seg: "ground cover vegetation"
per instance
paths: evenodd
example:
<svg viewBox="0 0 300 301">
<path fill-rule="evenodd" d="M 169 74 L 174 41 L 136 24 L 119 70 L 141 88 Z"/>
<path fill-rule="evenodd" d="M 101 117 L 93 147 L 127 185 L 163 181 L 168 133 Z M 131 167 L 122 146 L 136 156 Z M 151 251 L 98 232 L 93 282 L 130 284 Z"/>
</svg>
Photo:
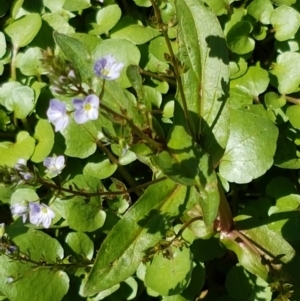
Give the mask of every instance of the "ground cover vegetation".
<svg viewBox="0 0 300 301">
<path fill-rule="evenodd" d="M 300 154 L 300 31 L 300 1 L 294 0 L 78 0 L 0 0 L 0 301 L 100 301 L 146 300 L 191 301 L 300 300 L 300 210 L 299 182 Z"/>
</svg>

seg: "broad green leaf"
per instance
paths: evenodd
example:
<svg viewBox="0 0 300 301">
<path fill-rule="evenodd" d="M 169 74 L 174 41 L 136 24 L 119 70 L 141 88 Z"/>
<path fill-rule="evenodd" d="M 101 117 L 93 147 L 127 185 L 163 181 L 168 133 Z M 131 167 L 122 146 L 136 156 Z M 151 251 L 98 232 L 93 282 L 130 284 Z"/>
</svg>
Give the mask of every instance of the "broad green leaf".
<svg viewBox="0 0 300 301">
<path fill-rule="evenodd" d="M 73 33 L 75 32 L 73 26 L 72 28 L 68 22 L 69 18 L 66 18 L 66 14 L 65 16 L 62 16 L 61 12 L 59 11 L 56 12 L 43 14 L 42 19 L 46 22 L 48 26 L 45 29 L 45 31 L 48 35 L 49 31 L 49 26 L 55 31 L 60 33 L 63 34 L 68 34 Z M 50 37 L 47 38 L 50 39 Z M 48 33 L 47 31 L 48 28 Z M 52 35 L 52 30 L 51 33 Z"/>
<path fill-rule="evenodd" d="M 290 7 L 283 5 L 277 8 L 271 13 L 270 22 L 273 27 L 275 31 L 275 38 L 280 41 L 284 41 L 294 37 L 294 36 L 298 30 L 300 25 L 300 14 L 296 10 L 291 7 Z M 288 20 L 288 22 L 285 21 Z"/>
<path fill-rule="evenodd" d="M 0 31 L 0 58 L 3 57 L 6 52 L 6 46 L 7 48 L 5 37 L 3 33 L 3 32 Z"/>
<path fill-rule="evenodd" d="M 228 125 L 229 117 L 229 113 L 226 101 L 228 97 L 229 67 L 228 51 L 221 27 L 214 14 L 200 2 L 196 0 L 175 0 L 177 12 L 179 32 L 178 34 L 179 46 L 179 59 L 188 69 L 182 76 L 183 87 L 189 112 L 188 117 L 192 124 L 192 129 L 194 137 L 200 137 L 205 150 L 212 156 L 212 163 L 218 162 L 223 153 L 227 143 L 229 132 Z M 175 106 L 174 122 L 186 126 L 186 121 L 181 108 L 177 110 Z M 180 101 L 182 106 L 182 98 Z"/>
<path fill-rule="evenodd" d="M 69 34 L 69 36 L 74 38 L 78 40 L 83 43 L 88 51 L 88 52 L 91 56 L 94 50 L 101 42 L 101 41 L 100 37 L 93 36 L 89 34 L 83 33 L 76 33 L 78 32 Z"/>
<path fill-rule="evenodd" d="M 241 21 L 237 23 L 229 30 L 229 31 L 227 35 L 227 42 L 230 49 L 235 53 L 240 54 L 238 55 L 246 54 L 254 50 L 255 46 L 255 41 L 250 37 L 250 33 L 251 33 L 253 28 L 252 27 L 251 23 L 247 21 Z"/>
<path fill-rule="evenodd" d="M 96 151 L 97 131 L 94 124 L 90 121 L 84 124 L 77 124 L 72 118 L 69 124 L 66 129 L 62 133 L 66 141 L 66 149 L 65 154 L 68 156 L 81 158 L 85 158 L 91 155 Z M 76 137 L 76 139 L 73 138 Z"/>
<path fill-rule="evenodd" d="M 54 134 L 53 130 L 51 126 L 47 120 L 40 119 L 37 124 L 35 128 L 34 138 L 36 139 L 37 143 L 33 154 L 31 158 L 32 161 L 36 163 L 42 162 L 50 153 L 54 144 Z"/>
<path fill-rule="evenodd" d="M 300 71 L 298 67 L 300 63 L 300 54 L 293 52 L 288 52 L 278 55 L 277 62 L 272 64 L 270 73 L 275 76 L 275 80 L 271 78 L 271 83 L 276 87 L 278 87 L 279 92 L 282 94 L 288 94 L 299 91 L 298 90 L 300 82 Z"/>
<path fill-rule="evenodd" d="M 275 125 L 270 120 L 263 116 L 256 114 L 250 113 L 246 111 L 232 110 L 231 113 L 230 134 L 229 139 L 224 156 L 221 160 L 219 169 L 221 176 L 230 182 L 243 183 L 247 183 L 262 175 L 270 168 L 273 163 L 273 157 L 275 153 L 278 131 Z"/>
<path fill-rule="evenodd" d="M 273 6 L 270 0 L 253 0 L 255 1 L 251 2 L 247 9 L 248 14 L 252 16 L 257 20 L 264 24 L 270 24 L 270 16 L 271 14 L 274 10 Z"/>
<path fill-rule="evenodd" d="M 130 277 L 125 280 L 125 281 L 121 283 L 119 289 L 115 291 L 112 295 L 110 295 L 109 299 L 114 300 L 132 300 L 136 297 L 138 289 L 138 284 L 134 277 Z"/>
<path fill-rule="evenodd" d="M 40 48 L 34 47 L 33 48 L 29 48 L 24 54 L 19 53 L 18 57 L 17 55 L 18 64 L 17 66 L 24 75 L 31 76 L 39 76 L 45 73 L 45 69 L 42 67 L 42 63 L 41 61 L 42 57 L 42 53 Z"/>
<path fill-rule="evenodd" d="M 221 243 L 223 243 L 227 249 L 231 250 L 237 255 L 238 261 L 244 268 L 253 274 L 256 275 L 265 280 L 267 280 L 269 276 L 269 271 L 266 265 L 263 265 L 261 261 L 261 257 L 258 253 L 254 251 L 244 243 L 240 243 L 234 239 L 236 239 L 235 235 L 231 233 L 224 233 L 220 238 Z"/>
<path fill-rule="evenodd" d="M 92 240 L 85 233 L 81 232 L 72 232 L 67 235 L 66 239 L 66 243 L 72 251 L 73 252 L 81 259 L 87 259 L 91 260 L 93 258 L 94 248 L 94 244 Z"/>
<path fill-rule="evenodd" d="M 105 211 L 103 211 L 101 206 L 102 202 L 99 196 L 94 196 L 89 198 L 82 196 L 75 196 L 67 199 L 56 199 L 52 206 L 56 209 L 66 221 L 67 223 L 72 229 L 83 232 L 92 232 L 102 227 L 105 221 L 106 215 Z M 100 184 L 98 179 L 90 176 L 82 175 L 74 176 L 76 177 L 65 184 L 68 189 L 71 184 L 74 190 L 79 189 L 80 191 L 84 191 L 88 193 L 94 193 L 99 192 L 100 188 Z"/>
<path fill-rule="evenodd" d="M 13 193 L 11 196 L 11 205 L 13 205 L 21 202 L 19 201 L 21 200 L 27 201 L 29 202 L 38 201 L 39 199 L 39 197 L 36 192 L 32 189 L 24 188 L 20 188 L 13 192 Z"/>
<path fill-rule="evenodd" d="M 50 11 L 51 9 L 51 12 L 61 11 L 66 0 L 44 0 L 43 2 L 45 7 L 47 7 Z"/>
<path fill-rule="evenodd" d="M 115 81 L 118 83 L 124 88 L 127 88 L 131 86 L 131 84 L 127 77 L 126 72 L 127 67 L 131 65 L 139 65 L 140 60 L 141 56 L 139 49 L 134 44 L 127 40 L 121 39 L 108 39 L 103 41 L 102 41 L 100 45 L 94 50 L 93 56 L 95 60 L 109 54 L 113 55 L 117 61 L 123 63 L 124 67 L 119 78 Z"/>
<path fill-rule="evenodd" d="M 180 213 L 179 209 L 185 201 L 187 191 L 184 186 L 177 185 L 171 181 L 167 180 L 148 187 L 144 194 L 126 213 L 123 217 L 111 230 L 101 246 L 94 265 L 88 277 L 84 287 L 84 295 L 92 295 L 96 293 L 107 289 L 126 279 L 134 273 L 148 250 L 153 247 L 162 239 L 174 218 Z"/>
<path fill-rule="evenodd" d="M 283 107 L 286 103 L 286 99 L 285 98 L 278 95 L 277 93 L 273 92 L 269 92 L 264 95 L 264 101 L 267 108 L 271 109 L 275 109 Z"/>
<path fill-rule="evenodd" d="M 263 300 L 268 301 L 272 300 L 272 294 L 271 289 L 268 283 L 262 279 L 248 272 L 242 266 L 238 265 L 231 268 L 227 275 L 225 285 L 227 290 L 232 298 L 236 299 L 245 300 Z"/>
<path fill-rule="evenodd" d="M 213 11 L 217 16 L 218 16 L 229 13 L 228 12 L 228 8 L 230 3 L 229 4 L 228 0 L 205 0 L 205 1 L 207 4 Z"/>
<path fill-rule="evenodd" d="M 92 24 L 93 28 L 93 29 L 89 31 L 89 34 L 96 35 L 100 35 L 106 33 L 108 33 L 118 22 L 121 17 L 121 10 L 118 4 L 113 4 L 104 7 L 99 10 L 96 15 L 96 21 L 97 23 Z"/>
<path fill-rule="evenodd" d="M 227 275 L 225 284 L 226 288 L 229 293 L 233 298 L 246 300 L 250 293 L 251 289 L 251 280 L 249 279 L 249 275 L 245 269 L 241 266 L 237 265 L 239 266 L 233 266 L 230 270 Z"/>
<path fill-rule="evenodd" d="M 233 88 L 241 94 L 239 95 L 244 95 L 244 97 L 251 97 L 252 100 L 258 100 L 258 96 L 266 90 L 268 86 L 269 82 L 268 72 L 260 67 L 258 66 L 251 66 L 243 76 L 235 79 L 231 81 L 230 85 L 231 89 Z"/>
<path fill-rule="evenodd" d="M 118 166 L 116 164 L 112 164 L 106 155 L 102 155 L 96 154 L 89 158 L 89 162 L 84 166 L 83 173 L 86 175 L 92 176 L 96 178 L 103 179 L 109 178 L 116 170 Z"/>
<path fill-rule="evenodd" d="M 172 255 L 168 258 L 161 253 L 161 252 L 155 255 L 150 264 L 147 265 L 145 279 L 144 281 L 146 286 L 149 287 L 163 296 L 173 295 L 180 294 L 188 285 L 190 281 L 192 272 L 192 257 L 189 248 L 185 247 L 179 248 L 170 247 L 171 249 L 170 251 Z"/>
<path fill-rule="evenodd" d="M 150 7 L 151 5 L 151 1 L 149 0 L 134 0 L 134 1 L 137 6 L 146 7 Z"/>
<path fill-rule="evenodd" d="M 241 57 L 237 57 L 235 60 L 231 61 L 230 62 L 230 78 L 233 79 L 243 76 L 247 71 L 248 67 L 248 63 Z"/>
<path fill-rule="evenodd" d="M 4 110 L 0 110 L 0 130 L 5 131 L 7 130 L 7 128 L 11 121 L 9 117 L 5 111 Z"/>
<path fill-rule="evenodd" d="M 215 219 L 217 214 L 219 203 L 219 196 L 217 179 L 213 169 L 210 157 L 200 149 L 199 145 L 195 144 L 190 136 L 185 132 L 184 128 L 180 126 L 176 126 L 170 132 L 167 143 L 168 151 L 163 151 L 157 156 L 153 156 L 153 161 L 162 172 L 174 181 L 189 186 L 195 186 L 198 196 L 199 201 L 203 211 L 204 220 L 206 225 L 210 225 Z"/>
<path fill-rule="evenodd" d="M 300 129 L 300 121 L 299 117 L 300 111 L 300 105 L 291 105 L 293 106 L 289 106 L 286 112 L 287 117 L 288 117 L 290 122 L 294 128 L 299 129 Z"/>
<path fill-rule="evenodd" d="M 39 14 L 33 13 L 35 14 L 29 14 L 16 20 L 5 28 L 5 32 L 10 38 L 15 48 L 23 47 L 27 45 L 32 41 L 39 31 L 41 27 L 42 23 L 42 22 L 41 18 Z"/>
<path fill-rule="evenodd" d="M 0 143 L 0 163 L 1 165 L 14 166 L 18 160 L 18 159 L 22 158 L 26 160 L 30 158 L 34 151 L 35 145 L 35 139 L 31 137 L 28 133 L 29 132 L 22 131 L 17 134 L 16 141 L 15 143 L 7 141 L 3 142 Z"/>
<path fill-rule="evenodd" d="M 29 86 L 24 86 L 18 82 L 8 82 L 3 85 L 0 89 L 1 94 L 0 97 L 0 103 L 9 111 L 14 113 L 16 118 L 20 118 L 21 119 L 26 118 L 29 113 L 33 110 L 34 106 L 34 92 Z"/>
<path fill-rule="evenodd" d="M 159 30 L 153 28 L 149 26 L 148 27 L 144 27 L 141 23 L 131 17 L 126 16 L 126 17 L 121 18 L 121 19 L 116 26 L 112 29 L 110 33 L 112 39 L 125 39 L 137 45 L 144 44 L 160 34 Z"/>
<path fill-rule="evenodd" d="M 63 34 L 57 33 L 59 32 L 54 32 L 54 39 L 68 59 L 71 61 L 75 68 L 79 71 L 83 81 L 90 83 L 91 79 L 92 79 L 93 75 L 92 63 L 90 55 L 86 47 L 83 43 L 76 39 Z"/>
<path fill-rule="evenodd" d="M 80 11 L 85 9 L 91 6 L 90 1 L 91 0 L 65 0 L 63 7 L 65 10 L 72 11 Z"/>
<path fill-rule="evenodd" d="M 266 225 L 254 228 L 251 223 L 251 217 L 247 216 L 239 216 L 235 218 L 235 223 L 238 229 L 240 229 L 242 233 L 252 241 L 253 241 L 259 246 L 263 247 L 262 251 L 266 252 L 266 256 L 271 256 L 271 259 L 273 259 L 280 255 L 285 255 L 280 258 L 280 262 L 286 264 L 290 262 L 295 256 L 295 251 L 288 242 L 286 242 L 282 236 L 269 229 Z"/>
</svg>

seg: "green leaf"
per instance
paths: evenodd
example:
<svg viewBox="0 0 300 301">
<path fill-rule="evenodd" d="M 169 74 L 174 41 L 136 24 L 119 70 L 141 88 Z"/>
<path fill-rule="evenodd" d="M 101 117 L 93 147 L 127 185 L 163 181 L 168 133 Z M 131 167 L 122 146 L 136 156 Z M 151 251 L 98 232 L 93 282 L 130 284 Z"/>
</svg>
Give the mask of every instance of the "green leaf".
<svg viewBox="0 0 300 301">
<path fill-rule="evenodd" d="M 270 24 L 270 18 L 271 14 L 274 10 L 273 6 L 270 0 L 255 0 L 251 2 L 247 9 L 248 14 L 252 16 L 257 20 L 264 24 Z"/>
<path fill-rule="evenodd" d="M 50 40 L 52 35 L 52 30 L 49 33 L 49 27 L 53 30 L 62 34 L 68 34 L 73 33 L 75 32 L 74 28 L 70 26 L 68 22 L 69 18 L 66 15 L 62 16 L 61 11 L 56 11 L 58 12 L 42 14 L 44 15 L 42 17 L 45 22 L 47 27 L 43 26 L 44 27 L 44 31 L 48 36 L 48 40 Z M 39 38 L 42 39 L 42 37 Z"/>
<path fill-rule="evenodd" d="M 279 41 L 284 41 L 294 37 L 294 36 L 298 30 L 300 25 L 300 17 L 299 12 L 297 12 L 294 8 L 283 5 L 277 8 L 271 13 L 270 22 L 272 24 L 275 31 L 275 38 Z M 288 20 L 288 22 L 285 21 Z"/>
<path fill-rule="evenodd" d="M 90 7 L 91 6 L 90 1 L 91 0 L 65 0 L 63 7 L 65 10 L 72 11 L 80 11 Z"/>
<path fill-rule="evenodd" d="M 86 47 L 83 43 L 76 39 L 63 34 L 57 33 L 59 32 L 54 32 L 53 36 L 54 36 L 55 41 L 59 46 L 68 59 L 71 61 L 75 68 L 79 71 L 83 81 L 89 83 L 94 75 L 93 72 L 92 63 L 90 55 Z"/>
<path fill-rule="evenodd" d="M 164 151 L 157 156 L 153 157 L 153 161 L 162 171 L 166 175 L 174 181 L 189 186 L 195 186 L 199 194 L 198 198 L 203 211 L 204 219 L 207 226 L 212 223 L 216 217 L 219 203 L 219 196 L 217 180 L 216 176 L 213 170 L 210 157 L 200 149 L 199 145 L 195 144 L 190 136 L 185 132 L 184 128 L 180 126 L 176 126 L 171 131 L 167 140 L 168 152 Z"/>
<path fill-rule="evenodd" d="M 36 192 L 32 189 L 24 188 L 20 188 L 13 192 L 13 193 L 11 196 L 11 205 L 13 205 L 21 202 L 19 201 L 21 200 L 27 201 L 29 202 L 38 201 L 39 199 L 39 197 Z"/>
<path fill-rule="evenodd" d="M 131 86 L 131 84 L 127 77 L 126 72 L 127 67 L 131 65 L 139 65 L 140 60 L 141 56 L 139 49 L 134 44 L 129 41 L 121 39 L 108 39 L 103 41 L 102 41 L 100 45 L 96 48 L 93 54 L 95 60 L 104 56 L 110 54 L 114 56 L 118 62 L 122 62 L 124 65 L 124 67 L 119 78 L 115 81 L 118 83 L 124 88 L 127 88 Z"/>
<path fill-rule="evenodd" d="M 1 94 L 0 99 L 0 103 L 9 111 L 14 113 L 16 118 L 20 118 L 21 119 L 26 118 L 29 113 L 33 110 L 34 106 L 34 92 L 29 86 L 24 86 L 18 82 L 9 82 L 4 84 L 0 89 Z"/>
<path fill-rule="evenodd" d="M 5 37 L 3 33 L 3 32 L 0 31 L 0 58 L 3 57 L 6 52 L 6 48 L 7 48 Z"/>
<path fill-rule="evenodd" d="M 161 253 L 156 254 L 152 260 L 150 264 L 147 265 L 145 279 L 145 285 L 149 287 L 163 296 L 173 295 L 180 294 L 188 285 L 190 281 L 191 277 L 193 264 L 192 263 L 192 257 L 189 248 L 185 247 L 179 248 L 170 247 L 171 258 L 167 258 Z"/>
<path fill-rule="evenodd" d="M 97 131 L 94 124 L 90 121 L 84 124 L 77 124 L 72 118 L 67 128 L 62 133 L 66 141 L 66 148 L 65 155 L 73 157 L 84 158 L 88 157 L 96 151 Z M 73 138 L 76 137 L 76 139 Z"/>
<path fill-rule="evenodd" d="M 37 124 L 35 128 L 34 138 L 36 139 L 37 143 L 33 154 L 30 160 L 36 163 L 42 162 L 50 153 L 54 144 L 54 134 L 53 130 L 51 126 L 47 120 L 40 119 Z"/>
<path fill-rule="evenodd" d="M 270 73 L 276 77 L 273 80 L 271 77 L 271 81 L 274 86 L 278 87 L 279 92 L 282 94 L 289 94 L 298 91 L 299 86 L 300 82 L 300 71 L 298 67 L 300 63 L 300 54 L 293 52 L 287 52 L 282 54 L 278 55 L 277 62 L 272 64 L 272 68 Z"/>
<path fill-rule="evenodd" d="M 44 0 L 43 2 L 45 7 L 46 7 L 52 12 L 61 11 L 63 7 L 64 3 L 67 0 Z"/>
<path fill-rule="evenodd" d="M 67 200 L 63 199 L 56 199 L 53 205 L 56 210 L 65 218 L 69 226 L 73 229 L 78 231 L 87 232 L 92 232 L 102 227 L 105 221 L 106 213 L 102 209 L 102 199 L 98 196 L 94 196 L 89 198 L 82 196 L 75 196 L 72 198 Z M 70 185 L 75 189 L 89 193 L 95 193 L 99 192 L 100 188 L 100 184 L 98 179 L 90 176 L 84 175 L 76 175 L 75 178 L 66 183 L 65 187 L 69 188 Z"/>
<path fill-rule="evenodd" d="M 92 240 L 85 233 L 79 232 L 72 232 L 67 235 L 66 239 L 66 243 L 74 253 L 82 259 L 87 259 L 92 260 L 94 251 L 94 244 Z"/>
<path fill-rule="evenodd" d="M 225 285 L 227 290 L 231 296 L 235 299 L 241 299 L 246 300 L 251 290 L 251 281 L 249 278 L 249 274 L 244 270 L 242 266 L 233 266 L 228 273 L 226 279 Z"/>
<path fill-rule="evenodd" d="M 258 96 L 263 93 L 267 89 L 269 82 L 268 72 L 260 67 L 258 66 L 251 66 L 243 76 L 235 79 L 231 81 L 230 85 L 231 89 L 233 88 L 241 94 L 239 95 L 244 95 L 244 97 L 251 97 L 252 100 L 258 100 Z"/>
<path fill-rule="evenodd" d="M 286 104 L 286 100 L 285 98 L 278 95 L 277 93 L 273 92 L 269 92 L 264 95 L 264 101 L 267 108 L 272 109 L 277 109 L 282 107 Z"/>
<path fill-rule="evenodd" d="M 38 265 L 24 261 L 11 260 L 8 256 L 0 256 L 0 263 L 2 268 L 0 276 L 0 290 L 12 301 L 22 300 L 27 301 L 40 301 L 42 295 L 44 301 L 60 301 L 67 292 L 69 285 L 69 279 L 65 272 L 55 269 L 46 269 L 42 264 Z M 37 262 L 44 261 L 51 263 L 63 258 L 63 249 L 56 239 L 52 238 L 48 235 L 40 231 L 32 230 L 22 234 L 18 233 L 14 233 L 12 228 L 8 226 L 7 232 L 21 251 L 31 259 Z M 10 283 L 6 280 L 10 277 L 14 281 Z M 32 287 L 36 288 L 33 295 L 32 291 Z"/>
<path fill-rule="evenodd" d="M 229 30 L 229 31 L 227 35 L 227 42 L 230 49 L 234 52 L 240 55 L 249 53 L 250 52 L 254 50 L 255 46 L 255 41 L 249 36 L 253 29 L 251 23 L 247 21 L 241 21 L 237 23 Z"/>
<path fill-rule="evenodd" d="M 151 5 L 151 1 L 149 0 L 134 0 L 134 1 L 137 6 L 146 7 L 150 7 Z"/>
<path fill-rule="evenodd" d="M 289 106 L 286 112 L 287 117 L 288 117 L 290 122 L 294 128 L 299 129 L 300 129 L 300 121 L 299 117 L 300 111 L 300 105 L 291 105 L 293 106 Z"/>
<path fill-rule="evenodd" d="M 250 113 L 246 111 L 232 110 L 231 115 L 230 134 L 225 153 L 221 161 L 219 169 L 222 177 L 231 182 L 242 183 L 249 183 L 254 179 L 262 175 L 270 168 L 273 163 L 273 157 L 275 153 L 278 131 L 275 125 L 266 117 L 256 114 Z"/>
<path fill-rule="evenodd" d="M 227 14 L 228 12 L 229 0 L 205 0 L 205 1 L 210 8 L 212 9 L 216 16 L 221 16 L 219 15 Z"/>
<path fill-rule="evenodd" d="M 27 45 L 32 41 L 39 31 L 41 27 L 42 23 L 42 22 L 41 18 L 39 14 L 33 13 L 34 14 L 29 14 L 20 18 L 16 20 L 5 28 L 5 33 L 10 37 L 13 44 L 15 48 L 18 48 L 23 47 Z"/>
<path fill-rule="evenodd" d="M 135 272 L 146 252 L 150 248 L 154 247 L 165 234 L 172 221 L 179 213 L 179 208 L 185 201 L 187 191 L 184 186 L 177 185 L 173 182 L 167 180 L 148 187 L 145 193 L 127 212 L 123 217 L 111 230 L 101 246 L 94 265 L 88 277 L 83 290 L 85 295 L 92 295 L 98 292 L 105 290 L 126 279 Z"/>
<path fill-rule="evenodd" d="M 39 76 L 45 73 L 45 69 L 42 66 L 41 58 L 42 60 L 42 54 L 41 49 L 37 47 L 32 47 L 34 48 L 30 48 L 23 54 L 19 53 L 17 57 L 17 62 L 18 62 L 17 66 L 24 75 L 31 76 Z"/>
<path fill-rule="evenodd" d="M 28 133 L 29 132 L 22 131 L 20 132 L 19 132 L 16 138 L 16 142 L 15 143 L 6 141 L 7 142 L 1 142 L 0 145 L 0 165 L 14 166 L 18 160 L 18 159 L 22 158 L 26 160 L 30 158 L 34 151 L 35 145 L 35 139 L 31 137 Z"/>
<path fill-rule="evenodd" d="M 131 17 L 126 16 L 126 17 L 121 18 L 121 19 L 116 26 L 112 29 L 110 33 L 112 39 L 125 39 L 137 45 L 144 44 L 160 34 L 159 30 L 153 28 L 149 26 L 148 27 L 144 27 L 141 22 L 139 22 Z"/>
<path fill-rule="evenodd" d="M 103 179 L 109 178 L 115 172 L 117 168 L 117 164 L 112 164 L 106 155 L 102 155 L 96 154 L 89 158 L 89 162 L 84 166 L 83 173 L 86 175 L 92 176 L 96 178 Z"/>
<path fill-rule="evenodd" d="M 189 109 L 188 118 L 191 120 L 194 133 L 194 137 L 201 137 L 204 148 L 212 157 L 213 164 L 219 160 L 223 153 L 227 143 L 229 132 L 228 125 L 229 117 L 229 113 L 226 101 L 228 97 L 229 67 L 228 50 L 221 27 L 214 14 L 200 2 L 196 0 L 177 0 L 175 1 L 177 13 L 179 31 L 178 35 L 179 45 L 179 59 L 188 69 L 182 76 L 183 87 L 187 103 Z M 186 122 L 182 109 L 175 107 L 174 122 L 186 126 Z"/>
<path fill-rule="evenodd" d="M 96 15 L 96 24 L 92 24 L 93 28 L 93 29 L 89 31 L 89 34 L 96 35 L 100 35 L 106 33 L 108 33 L 118 22 L 121 17 L 121 10 L 118 4 L 113 4 L 104 7 L 99 10 Z"/>
</svg>

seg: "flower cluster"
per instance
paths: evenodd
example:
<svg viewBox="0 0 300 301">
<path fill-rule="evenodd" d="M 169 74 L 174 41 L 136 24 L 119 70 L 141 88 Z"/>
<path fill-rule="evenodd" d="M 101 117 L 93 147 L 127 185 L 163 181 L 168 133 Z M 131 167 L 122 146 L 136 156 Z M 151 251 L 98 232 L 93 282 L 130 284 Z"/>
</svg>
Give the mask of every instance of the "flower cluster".
<svg viewBox="0 0 300 301">
<path fill-rule="evenodd" d="M 0 169 L 0 182 L 7 184 L 15 184 L 17 185 L 25 183 L 32 182 L 34 179 L 34 175 L 29 169 L 27 166 L 27 162 L 23 159 L 19 159 L 15 165 L 14 167 L 1 166 Z"/>
<path fill-rule="evenodd" d="M 55 216 L 55 214 L 52 209 L 51 209 L 47 206 L 48 205 L 31 202 L 22 201 L 22 202 L 15 204 L 10 207 L 13 216 L 22 216 L 23 222 L 25 223 L 28 216 L 29 214 L 29 220 L 31 224 L 38 226 L 42 224 L 44 228 L 49 228 L 53 219 Z"/>
<path fill-rule="evenodd" d="M 50 102 L 50 106 L 47 111 L 47 115 L 48 119 L 55 127 L 55 131 L 63 131 L 67 127 L 69 123 L 70 113 L 74 112 L 74 118 L 77 123 L 81 124 L 85 123 L 90 120 L 96 120 L 98 117 L 98 110 L 100 101 L 98 97 L 94 94 L 89 94 L 84 100 L 80 99 L 73 99 L 74 110 L 68 112 L 64 103 L 56 99 L 52 99 Z"/>
<path fill-rule="evenodd" d="M 47 111 L 47 115 L 48 119 L 54 126 L 56 132 L 65 130 L 69 123 L 69 120 L 71 113 L 74 113 L 74 119 L 76 123 L 81 124 L 88 122 L 90 120 L 94 120 L 98 119 L 99 112 L 98 111 L 100 101 L 98 96 L 94 94 L 90 94 L 84 99 L 79 99 L 75 98 L 72 102 L 74 109 L 69 111 L 67 109 L 65 103 L 64 103 L 57 99 L 50 99 L 50 105 Z M 94 71 L 96 75 L 106 80 L 113 80 L 118 78 L 122 69 L 125 64 L 117 62 L 115 58 L 111 54 L 97 60 L 94 66 Z M 60 77 L 59 82 L 63 84 L 64 80 L 69 84 L 68 78 L 73 78 L 69 73 L 68 77 L 62 76 Z M 74 78 L 76 78 L 74 71 L 70 70 L 74 73 Z M 60 88 L 60 92 L 64 91 Z"/>
<path fill-rule="evenodd" d="M 63 155 L 56 157 L 57 156 L 52 157 L 48 157 L 44 159 L 43 164 L 46 168 L 45 173 L 51 178 L 56 176 L 60 174 L 65 166 L 65 159 Z"/>
</svg>

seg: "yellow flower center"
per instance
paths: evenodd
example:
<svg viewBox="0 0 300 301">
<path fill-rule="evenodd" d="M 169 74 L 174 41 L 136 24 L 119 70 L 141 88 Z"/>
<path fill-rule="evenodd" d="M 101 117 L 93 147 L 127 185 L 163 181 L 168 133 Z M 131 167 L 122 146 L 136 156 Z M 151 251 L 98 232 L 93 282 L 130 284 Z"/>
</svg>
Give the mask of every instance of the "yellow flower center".
<svg viewBox="0 0 300 301">
<path fill-rule="evenodd" d="M 88 111 L 91 109 L 91 105 L 89 104 L 85 104 L 84 107 L 85 110 Z"/>
</svg>

